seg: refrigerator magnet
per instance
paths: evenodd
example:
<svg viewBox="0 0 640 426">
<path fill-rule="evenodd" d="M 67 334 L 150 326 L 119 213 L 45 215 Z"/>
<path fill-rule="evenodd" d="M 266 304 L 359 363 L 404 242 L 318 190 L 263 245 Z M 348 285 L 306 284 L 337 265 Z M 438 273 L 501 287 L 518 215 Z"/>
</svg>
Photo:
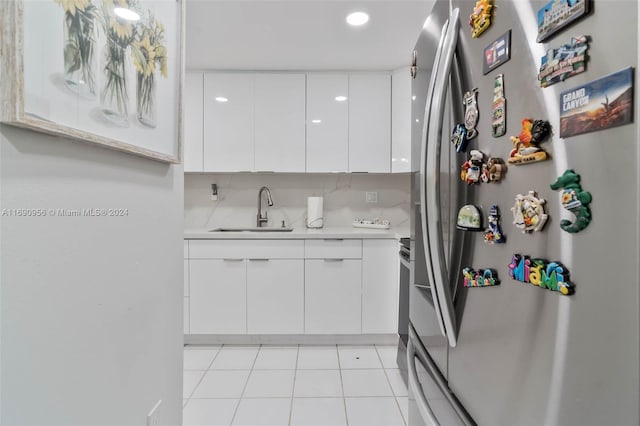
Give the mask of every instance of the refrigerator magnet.
<svg viewBox="0 0 640 426">
<path fill-rule="evenodd" d="M 454 144 L 457 153 L 465 150 L 468 141 L 467 136 L 467 132 L 466 127 L 462 124 L 457 124 L 454 128 L 450 141 Z"/>
<path fill-rule="evenodd" d="M 472 29 L 471 34 L 473 38 L 479 37 L 491 24 L 491 13 L 492 7 L 491 0 L 478 0 L 475 4 L 474 10 L 470 16 L 469 23 Z"/>
<path fill-rule="evenodd" d="M 538 79 L 541 87 L 547 87 L 556 83 L 561 82 L 586 70 L 586 64 L 589 36 L 583 35 L 577 37 L 573 37 L 570 42 L 554 49 L 549 49 L 546 54 L 541 59 L 541 64 L 538 75 Z"/>
<path fill-rule="evenodd" d="M 483 159 L 484 155 L 481 151 L 477 150 L 471 150 L 469 154 L 469 158 L 462 164 L 460 176 L 462 180 L 469 184 L 479 183 L 481 179 L 481 173 L 483 169 Z"/>
<path fill-rule="evenodd" d="M 506 132 L 506 100 L 504 96 L 504 78 L 503 74 L 500 74 L 494 78 L 494 92 L 492 110 L 492 137 L 502 137 Z"/>
<path fill-rule="evenodd" d="M 548 39 L 552 35 L 559 31 L 563 28 L 574 22 L 588 13 L 588 0 L 550 0 L 545 6 L 538 10 L 537 19 L 538 33 L 536 41 L 540 43 Z"/>
<path fill-rule="evenodd" d="M 482 231 L 482 217 L 480 211 L 478 207 L 474 205 L 465 205 L 460 209 L 458 213 L 456 227 L 459 229 L 469 231 Z"/>
<path fill-rule="evenodd" d="M 496 271 L 491 269 L 483 269 L 475 270 L 471 268 L 467 267 L 463 269 L 463 283 L 464 287 L 481 287 L 494 286 L 500 284 Z"/>
<path fill-rule="evenodd" d="M 482 183 L 496 182 L 500 181 L 504 176 L 506 172 L 507 168 L 502 159 L 495 157 L 491 157 L 483 165 L 481 176 Z"/>
<path fill-rule="evenodd" d="M 500 244 L 505 242 L 506 238 L 502 232 L 500 222 L 500 214 L 499 209 L 497 205 L 492 205 L 490 208 L 488 218 L 488 228 L 486 228 L 483 234 L 483 238 L 485 243 L 492 244 Z"/>
<path fill-rule="evenodd" d="M 520 133 L 517 137 L 512 136 L 510 139 L 514 146 L 510 153 L 510 158 L 507 160 L 509 164 L 516 165 L 528 164 L 534 162 L 542 161 L 547 159 L 547 153 L 536 145 L 545 140 L 551 132 L 551 127 L 548 121 L 526 118 L 522 120 L 522 129 Z"/>
<path fill-rule="evenodd" d="M 569 281 L 569 271 L 559 262 L 549 262 L 543 259 L 532 259 L 527 255 L 514 254 L 509 265 L 509 276 L 513 279 L 520 282 L 532 284 L 541 288 L 559 292 L 564 295 L 570 295 L 575 293 L 575 285 Z"/>
<path fill-rule="evenodd" d="M 544 210 L 545 200 L 537 197 L 535 191 L 530 191 L 525 195 L 519 194 L 515 197 L 515 201 L 514 205 L 511 209 L 514 217 L 513 224 L 524 233 L 539 231 L 541 231 L 547 221 L 548 217 Z"/>
<path fill-rule="evenodd" d="M 634 90 L 633 86 L 634 78 L 634 70 L 631 66 L 624 69 L 564 92 L 560 93 L 560 137 L 565 138 L 590 132 L 602 130 L 631 123 L 633 119 Z"/>
<path fill-rule="evenodd" d="M 474 89 L 465 93 L 463 97 L 463 104 L 465 108 L 464 120 L 464 124 L 467 131 L 466 136 L 468 140 L 475 138 L 477 134 L 476 126 L 478 121 L 478 117 L 479 113 L 477 105 L 477 95 L 478 89 L 474 87 Z"/>
<path fill-rule="evenodd" d="M 511 30 L 509 30 L 503 34 L 491 43 L 484 49 L 483 64 L 483 75 L 487 74 L 491 71 L 510 60 L 510 52 Z"/>
<path fill-rule="evenodd" d="M 561 203 L 563 207 L 574 215 L 576 220 L 572 221 L 565 219 L 561 220 L 560 227 L 565 231 L 571 233 L 576 233 L 586 228 L 589 224 L 591 220 L 591 213 L 589 205 L 592 200 L 591 194 L 583 190 L 580 184 L 580 175 L 576 173 L 572 170 L 568 169 L 553 183 L 549 187 L 554 190 L 562 189 L 561 196 Z"/>
</svg>

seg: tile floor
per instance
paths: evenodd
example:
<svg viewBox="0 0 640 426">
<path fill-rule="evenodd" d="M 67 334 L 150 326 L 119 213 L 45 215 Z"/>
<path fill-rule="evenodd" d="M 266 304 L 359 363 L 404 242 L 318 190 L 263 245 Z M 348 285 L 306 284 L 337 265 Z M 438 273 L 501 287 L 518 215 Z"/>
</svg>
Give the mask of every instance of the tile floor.
<svg viewBox="0 0 640 426">
<path fill-rule="evenodd" d="M 274 425 L 316 425 L 320 426 L 357 425 L 406 426 L 407 391 L 396 362 L 397 347 L 376 345 L 278 346 L 259 345 L 251 346 L 225 345 L 221 346 L 186 346 L 184 353 L 184 426 L 207 425 L 240 425 L 251 426 Z"/>
</svg>

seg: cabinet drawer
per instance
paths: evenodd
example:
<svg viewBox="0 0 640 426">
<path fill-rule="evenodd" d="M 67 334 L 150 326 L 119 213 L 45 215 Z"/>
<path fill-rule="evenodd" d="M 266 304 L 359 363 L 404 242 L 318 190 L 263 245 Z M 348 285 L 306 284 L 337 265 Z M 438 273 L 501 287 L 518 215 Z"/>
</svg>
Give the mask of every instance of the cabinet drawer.
<svg viewBox="0 0 640 426">
<path fill-rule="evenodd" d="M 310 259 L 358 259 L 362 257 L 362 240 L 356 239 L 314 239 L 314 240 L 305 240 L 305 258 Z"/>
<path fill-rule="evenodd" d="M 300 259 L 304 258 L 304 240 L 191 240 L 189 247 L 190 259 L 276 259 L 280 258 L 289 259 Z"/>
</svg>

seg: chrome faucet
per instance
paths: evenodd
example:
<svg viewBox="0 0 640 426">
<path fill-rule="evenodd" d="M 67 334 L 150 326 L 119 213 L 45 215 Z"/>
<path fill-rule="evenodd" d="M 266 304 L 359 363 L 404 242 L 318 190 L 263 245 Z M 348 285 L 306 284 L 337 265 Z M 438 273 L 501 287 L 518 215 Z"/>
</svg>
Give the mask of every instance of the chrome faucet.
<svg viewBox="0 0 640 426">
<path fill-rule="evenodd" d="M 260 188 L 258 195 L 258 206 L 257 223 L 257 227 L 262 227 L 262 225 L 268 223 L 268 219 L 267 212 L 264 213 L 264 218 L 262 215 L 262 195 L 266 190 L 267 202 L 269 206 L 273 206 L 273 202 L 271 194 L 269 188 L 265 186 Z"/>
</svg>

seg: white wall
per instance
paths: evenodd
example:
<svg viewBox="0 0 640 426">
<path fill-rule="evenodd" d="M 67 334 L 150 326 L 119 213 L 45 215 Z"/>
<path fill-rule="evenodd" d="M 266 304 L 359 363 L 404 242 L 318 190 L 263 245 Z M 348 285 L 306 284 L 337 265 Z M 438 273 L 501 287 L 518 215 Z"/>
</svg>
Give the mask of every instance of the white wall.
<svg viewBox="0 0 640 426">
<path fill-rule="evenodd" d="M 269 208 L 263 198 L 263 206 L 268 210 L 269 226 L 280 226 L 283 219 L 289 227 L 300 228 L 305 226 L 307 196 L 324 196 L 324 227 L 349 227 L 354 218 L 385 218 L 391 221 L 392 229 L 408 234 L 409 226 L 410 176 L 406 174 L 383 175 L 361 174 L 252 174 L 237 174 L 185 175 L 185 229 L 209 229 L 222 226 L 255 226 L 257 211 L 257 195 L 261 186 L 269 187 L 275 205 Z M 372 204 L 365 202 L 365 194 L 368 190 L 378 192 L 378 203 Z M 210 201 L 212 183 L 217 183 L 219 195 L 218 201 Z"/>
<path fill-rule="evenodd" d="M 183 179 L 181 166 L 171 166 L 100 148 L 0 125 L 1 209 L 24 208 L 127 208 L 127 217 L 1 217 L 1 374 L 1 425 L 144 425 L 147 413 L 159 399 L 163 400 L 160 418 L 162 425 L 181 424 L 182 380 L 182 233 Z"/>
</svg>

